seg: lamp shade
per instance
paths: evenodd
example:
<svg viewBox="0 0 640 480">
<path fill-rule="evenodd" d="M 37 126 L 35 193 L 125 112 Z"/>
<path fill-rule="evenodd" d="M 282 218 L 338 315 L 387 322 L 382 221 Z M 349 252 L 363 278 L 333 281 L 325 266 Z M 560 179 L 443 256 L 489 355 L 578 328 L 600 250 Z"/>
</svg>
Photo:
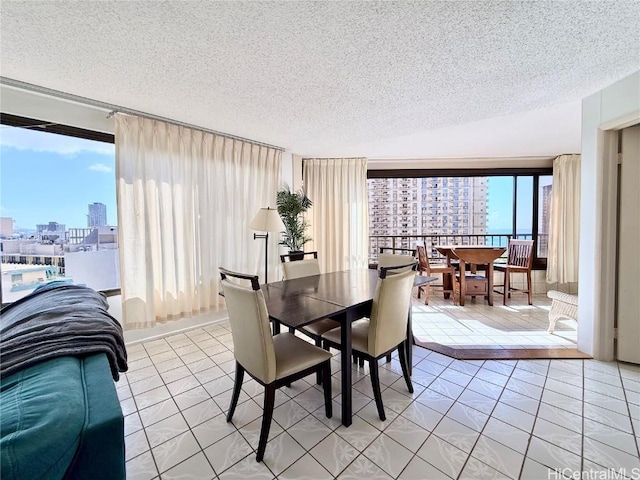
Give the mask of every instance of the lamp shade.
<svg viewBox="0 0 640 480">
<path fill-rule="evenodd" d="M 285 227 L 276 209 L 267 208 L 260 208 L 249 224 L 250 228 L 257 231 L 274 232 L 284 231 Z"/>
</svg>

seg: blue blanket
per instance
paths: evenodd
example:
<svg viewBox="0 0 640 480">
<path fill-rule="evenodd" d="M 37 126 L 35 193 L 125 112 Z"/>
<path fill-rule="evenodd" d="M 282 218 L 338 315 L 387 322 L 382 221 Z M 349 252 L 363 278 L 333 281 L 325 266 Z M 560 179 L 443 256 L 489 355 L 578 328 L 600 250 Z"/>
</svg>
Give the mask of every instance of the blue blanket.
<svg viewBox="0 0 640 480">
<path fill-rule="evenodd" d="M 102 352 L 106 353 L 114 380 L 118 380 L 120 372 L 127 371 L 127 357 L 121 324 L 107 312 L 108 304 L 105 297 L 92 289 L 76 285 L 53 283 L 39 288 L 31 294 L 3 308 L 0 312 L 0 377 L 3 378 L 29 366 L 49 359 L 68 355 L 79 356 Z"/>
</svg>

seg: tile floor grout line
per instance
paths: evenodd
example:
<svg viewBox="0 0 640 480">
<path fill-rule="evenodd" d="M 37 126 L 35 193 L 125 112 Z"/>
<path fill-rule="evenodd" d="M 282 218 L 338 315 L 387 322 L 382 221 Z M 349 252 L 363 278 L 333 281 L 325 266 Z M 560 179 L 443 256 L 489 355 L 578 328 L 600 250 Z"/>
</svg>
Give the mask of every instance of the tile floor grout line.
<svg viewBox="0 0 640 480">
<path fill-rule="evenodd" d="M 482 435 L 482 433 L 485 429 L 487 424 L 492 417 L 493 413 L 497 407 L 500 402 L 500 399 L 504 393 L 506 386 L 511 378 L 513 374 L 516 370 L 518 362 L 516 362 L 513 369 L 509 375 L 507 380 L 504 385 L 492 409 L 490 414 L 488 414 L 488 417 L 470 451 L 463 465 L 457 478 L 459 480 L 461 475 L 469 460 L 472 456 L 472 454 L 479 440 Z M 491 468 L 505 475 L 510 476 L 502 472 L 495 468 L 490 465 L 487 465 Z M 522 463 L 523 465 L 526 458 L 526 454 L 523 454 L 523 459 Z M 486 465 L 486 463 L 481 461 L 481 459 L 475 459 Z M 487 361 L 483 362 L 483 366 L 485 365 Z M 531 439 L 532 433 L 529 436 Z M 501 443 L 500 441 L 496 443 Z"/>
<path fill-rule="evenodd" d="M 519 473 L 520 477 L 524 471 L 524 466 L 527 461 L 532 439 L 534 438 L 533 432 L 537 423 L 542 406 L 541 404 L 550 405 L 546 402 L 542 402 L 542 397 L 546 391 L 557 393 L 561 395 L 563 394 L 556 391 L 558 386 L 558 382 L 562 382 L 562 380 L 556 380 L 554 375 L 550 376 L 552 370 L 552 366 L 557 364 L 561 365 L 565 363 L 568 365 L 575 365 L 576 362 L 561 360 L 553 361 L 548 361 L 544 364 L 545 368 L 544 381 L 541 387 L 535 383 L 529 383 L 530 378 L 525 379 L 521 379 L 517 372 L 526 372 L 532 375 L 539 375 L 540 368 L 533 368 L 536 362 L 531 362 L 532 367 L 524 368 L 530 362 L 524 361 L 509 362 L 505 364 L 511 366 L 510 371 L 505 382 L 495 383 L 489 381 L 492 385 L 500 387 L 500 393 L 496 399 L 493 398 L 471 389 L 469 385 L 475 378 L 485 382 L 484 378 L 478 376 L 483 369 L 495 374 L 504 375 L 502 368 L 496 369 L 487 368 L 493 364 L 506 363 L 501 360 L 485 361 L 478 363 L 472 361 L 460 360 L 460 361 L 448 358 L 446 365 L 439 357 L 445 358 L 445 356 L 435 354 L 429 362 L 441 369 L 436 376 L 428 371 L 422 370 L 427 377 L 428 382 L 418 383 L 423 390 L 415 397 L 405 394 L 405 392 L 393 386 L 398 380 L 402 378 L 395 370 L 396 366 L 393 362 L 397 362 L 397 357 L 389 364 L 382 365 L 382 368 L 394 376 L 389 377 L 389 385 L 384 385 L 385 391 L 390 391 L 407 397 L 408 404 L 397 411 L 392 409 L 395 415 L 394 419 L 387 422 L 379 428 L 375 426 L 366 418 L 360 417 L 367 424 L 376 429 L 376 435 L 361 451 L 351 445 L 354 448 L 356 455 L 335 477 L 342 475 L 361 458 L 377 468 L 386 474 L 387 472 L 374 461 L 373 461 L 363 453 L 375 442 L 379 440 L 383 434 L 389 436 L 386 430 L 398 417 L 402 416 L 406 421 L 427 433 L 426 438 L 418 444 L 413 442 L 410 450 L 392 437 L 390 438 L 399 443 L 402 447 L 407 449 L 410 453 L 408 461 L 397 475 L 391 475 L 393 478 L 400 478 L 417 456 L 421 461 L 426 461 L 417 454 L 433 434 L 443 442 L 448 444 L 447 440 L 440 439 L 434 432 L 443 420 L 457 403 L 462 407 L 475 411 L 476 408 L 465 403 L 460 398 L 466 390 L 495 401 L 489 414 L 482 410 L 477 411 L 487 416 L 487 420 L 482 427 L 469 453 L 465 453 L 465 460 L 457 477 L 460 478 L 471 459 L 474 450 L 487 427 L 487 423 L 493 418 L 493 414 L 498 406 L 503 398 L 507 390 L 518 393 L 518 391 L 513 389 L 518 385 L 508 388 L 507 385 L 512 379 L 516 379 L 520 382 L 525 382 L 522 384 L 530 385 L 540 390 L 540 397 L 530 397 L 531 392 L 524 394 L 519 394 L 538 402 L 531 431 L 528 434 L 526 447 L 524 453 L 522 454 L 523 458 Z M 455 375 L 460 375 L 461 383 L 464 383 L 468 377 L 469 381 L 463 386 L 455 381 L 451 383 L 457 387 L 455 390 L 461 389 L 459 394 L 454 398 L 444 395 L 453 403 L 444 411 L 444 415 L 437 410 L 438 414 L 442 416 L 430 431 L 402 415 L 413 405 L 421 404 L 426 408 L 430 408 L 428 405 L 418 402 L 418 398 L 428 390 L 443 395 L 436 390 L 431 390 L 430 387 L 439 379 L 443 381 L 452 382 L 449 379 L 452 374 L 455 379 Z M 282 428 L 275 419 L 273 420 L 283 430 L 276 437 L 280 436 L 285 432 L 292 438 L 296 445 L 300 446 L 302 452 L 300 457 L 293 460 L 277 477 L 268 465 L 264 464 L 267 472 L 275 478 L 281 477 L 307 454 L 324 469 L 324 465 L 311 454 L 311 450 L 331 435 L 335 435 L 345 441 L 337 432 L 341 425 L 335 427 L 327 424 L 318 419 L 315 414 L 316 411 L 320 412 L 322 406 L 310 412 L 311 406 L 307 409 L 302 405 L 307 402 L 300 396 L 312 389 L 319 390 L 315 388 L 315 382 L 307 381 L 303 379 L 308 385 L 308 387 L 292 396 L 286 394 L 286 402 L 292 400 L 295 405 L 309 414 L 304 418 L 315 417 L 324 426 L 328 428 L 328 433 L 318 442 L 317 442 L 308 450 L 288 431 L 305 420 L 302 418 L 287 428 Z M 604 390 L 607 387 L 606 378 L 604 383 L 600 381 L 601 379 L 597 378 L 599 373 L 607 375 L 609 370 L 602 367 L 598 367 L 597 363 L 593 365 L 589 364 L 589 369 L 586 362 L 581 359 L 579 363 L 582 374 L 580 390 L 582 395 L 581 400 L 582 416 L 581 417 L 582 427 L 582 431 L 580 434 L 581 444 L 580 467 L 582 471 L 586 460 L 584 457 L 585 429 L 584 425 L 586 421 L 584 414 L 586 405 L 585 395 L 587 379 L 597 383 L 589 388 L 589 392 L 594 392 L 599 395 L 610 396 L 598 391 L 598 385 L 601 385 Z M 173 381 L 178 381 L 189 376 L 195 377 L 197 385 L 193 389 L 200 387 L 204 388 L 204 384 L 196 375 L 201 372 L 194 373 L 188 366 L 199 361 L 197 359 L 187 365 L 175 348 L 179 350 L 184 346 L 180 345 L 174 347 L 175 342 L 165 342 L 170 347 L 166 352 L 170 351 L 177 356 L 176 360 L 180 360 L 181 365 L 166 371 L 161 374 L 153 360 L 155 355 L 160 355 L 164 352 L 149 354 L 147 347 L 143 347 L 147 357 L 140 358 L 141 362 L 148 358 L 156 375 L 160 376 L 162 385 L 167 388 L 168 383 L 162 375 L 183 366 L 190 372 L 185 376 Z M 624 381 L 622 377 L 622 370 L 617 362 L 616 367 L 617 375 L 612 375 L 622 382 L 622 388 L 624 395 L 624 400 L 626 407 L 626 416 L 629 420 L 631 424 L 631 434 L 634 439 L 636 447 L 638 446 L 638 437 L 635 436 L 636 430 L 635 425 L 631 416 L 631 406 L 629 402 L 628 392 L 625 388 Z M 190 343 L 198 347 L 198 350 L 203 352 L 204 356 L 200 361 L 207 359 L 212 361 L 213 366 L 220 369 L 222 373 L 222 377 L 229 377 L 233 382 L 233 377 L 232 373 L 227 372 L 228 366 L 222 369 L 221 364 L 230 362 L 231 360 L 219 364 L 207 353 L 203 351 L 199 344 L 200 340 L 193 340 L 188 334 L 186 336 Z M 140 416 L 140 410 L 138 410 L 138 401 L 130 386 L 138 382 L 131 383 L 129 377 L 125 376 L 126 383 L 122 385 L 128 387 L 131 394 L 131 398 L 136 410 L 129 415 L 135 414 Z M 178 463 L 165 470 L 165 472 L 171 470 L 188 461 L 204 451 L 194 434 L 197 446 L 201 448 L 192 455 Z M 146 426 L 142 425 L 144 431 L 145 438 L 149 447 L 149 453 L 152 457 L 156 471 L 156 476 L 160 475 L 159 469 L 147 434 Z M 250 457 L 255 451 L 252 446 L 252 452 L 240 459 L 232 465 L 225 468 L 221 473 L 224 477 L 224 473 L 233 468 Z M 434 353 L 427 351 L 426 355 L 418 357 L 414 355 L 414 369 L 419 364 L 427 360 Z M 363 371 L 361 376 L 358 377 L 354 385 L 371 377 Z M 187 424 L 189 432 L 193 435 L 193 430 L 186 420 L 182 408 L 178 408 L 179 412 L 182 416 L 182 418 Z M 469 375 L 470 369 L 463 368 L 464 363 L 478 367 L 473 374 Z M 231 348 L 225 343 L 218 341 L 225 349 L 222 353 L 233 352 Z M 558 369 L 565 375 L 571 373 L 571 368 L 566 367 Z M 235 432 L 240 433 L 241 438 L 245 441 L 248 441 L 240 430 L 234 423 L 234 428 Z M 250 400 L 257 404 L 255 396 L 251 396 L 248 392 L 243 392 L 248 394 L 246 402 Z M 363 408 L 365 408 L 374 402 L 368 395 L 363 394 L 369 400 Z M 554 384 L 550 386 L 556 389 L 556 390 L 548 390 L 549 382 L 553 378 Z M 225 415 L 224 409 L 218 406 L 218 402 L 214 401 L 215 404 L 222 412 L 217 415 Z M 206 459 L 217 477 L 218 474 L 205 454 Z M 613 407 L 600 407 L 617 414 L 618 410 L 609 410 Z M 529 412 L 518 407 L 512 407 L 508 404 L 503 404 L 520 411 Z M 175 403 L 175 397 L 169 390 L 170 399 Z M 331 377 L 336 379 L 340 372 L 334 372 Z M 210 332 L 206 332 L 209 338 L 216 338 Z M 201 404 L 207 400 L 202 401 L 188 407 L 189 408 Z M 213 400 L 211 394 L 205 389 L 209 399 Z M 426 462 L 431 467 L 439 471 L 439 469 L 430 463 Z M 505 445 L 501 442 L 494 440 L 499 444 L 509 448 L 509 445 Z M 131 461 L 147 452 L 144 452 L 129 460 Z M 227 332 L 221 336 L 229 334 L 228 328 L 223 327 Z M 621 452 L 626 452 L 615 447 L 610 447 Z M 589 376 L 594 378 L 589 379 L 585 373 L 589 371 Z M 484 462 L 473 456 L 475 461 Z M 203 328 L 200 326 L 196 326 L 193 330 Z M 551 422 L 561 427 L 563 427 L 552 420 Z M 332 394 L 332 399 L 339 396 L 338 392 L 335 397 Z M 137 381 L 141 381 L 151 377 L 146 377 Z M 354 416 L 360 416 L 358 411 Z M 620 430 L 616 427 L 610 427 L 616 430 Z M 495 469 L 496 472 L 503 473 L 499 470 Z M 416 447 L 415 453 L 411 450 Z M 184 353 L 188 355 L 195 352 Z M 398 377 L 392 382 L 393 377 Z M 457 421 L 451 418 L 451 420 L 457 423 Z M 222 393 L 228 392 L 228 389 L 223 392 Z M 207 420 L 197 425 L 207 422 Z M 488 465 L 491 469 L 495 468 Z M 140 392 L 139 395 L 146 392 Z M 610 398 L 616 398 L 614 395 Z M 148 426 L 154 425 L 156 422 Z M 184 335 L 184 332 L 179 333 Z M 200 371 L 207 370 L 206 368 Z M 193 390 L 191 388 L 187 391 Z"/>
<path fill-rule="evenodd" d="M 188 432 L 193 436 L 200 450 L 187 458 L 170 467 L 161 473 L 160 470 L 156 462 L 156 467 L 159 476 L 166 472 L 167 471 L 172 469 L 185 462 L 195 456 L 199 453 L 202 452 L 206 460 L 209 464 L 212 470 L 216 476 L 218 476 L 210 461 L 204 452 L 204 448 L 201 445 L 197 438 L 193 433 L 192 429 L 187 420 L 184 416 L 183 411 L 179 406 L 178 409 L 178 413 L 180 414 L 182 418 L 185 422 L 188 428 Z M 204 387 L 200 381 L 193 373 L 189 368 L 187 363 L 183 360 L 181 356 L 175 349 L 172 344 L 168 342 L 165 339 L 165 341 L 169 346 L 171 351 L 177 355 L 177 356 L 183 364 L 189 371 L 194 378 L 198 381 L 199 385 L 204 388 Z M 175 403 L 175 400 L 174 395 L 168 388 L 167 383 L 162 375 L 157 369 L 155 362 L 154 363 L 150 356 L 149 358 L 151 359 L 153 365 L 161 379 L 162 383 L 163 381 L 163 386 L 165 386 L 169 392 L 171 400 Z M 155 456 L 153 456 L 153 448 L 157 447 L 162 444 L 175 438 L 180 435 L 182 435 L 182 433 L 170 438 L 159 444 L 154 447 L 152 447 L 150 441 L 149 444 L 150 450 L 155 463 Z M 183 332 L 181 332 L 177 334 L 179 335 L 181 333 L 185 335 L 193 344 L 197 346 L 200 351 L 201 351 L 210 359 L 209 355 L 205 352 L 189 337 Z M 158 422 L 148 425 L 150 426 L 154 425 L 164 420 L 159 420 Z M 177 368 L 181 368 L 180 366 L 173 369 L 167 370 L 167 372 L 169 371 L 176 370 Z M 145 435 L 147 435 L 148 440 L 148 436 L 146 432 L 146 428 L 143 424 L 143 428 L 145 431 Z M 207 390 L 207 393 L 211 399 L 215 402 Z M 180 379 L 174 380 L 177 381 L 182 379 L 187 377 L 183 377 Z M 214 337 L 209 334 L 211 339 L 212 338 L 216 338 Z M 218 366 L 216 362 L 212 362 L 217 366 Z M 204 401 L 197 404 L 205 402 L 207 400 L 202 400 Z M 146 351 L 146 348 L 143 343 L 143 346 Z M 189 390 L 192 390 L 198 387 L 192 387 L 194 388 Z M 167 337 L 163 337 L 162 339 L 166 338 Z M 164 352 L 159 352 L 162 353 L 166 353 Z M 147 353 L 149 355 L 148 350 Z M 182 392 L 180 393 L 184 393 L 186 392 Z M 198 404 L 193 405 L 194 406 Z M 194 363 L 196 362 L 191 362 Z M 173 382 L 168 382 L 171 383 Z M 187 432 L 182 432 L 185 433 Z"/>
</svg>

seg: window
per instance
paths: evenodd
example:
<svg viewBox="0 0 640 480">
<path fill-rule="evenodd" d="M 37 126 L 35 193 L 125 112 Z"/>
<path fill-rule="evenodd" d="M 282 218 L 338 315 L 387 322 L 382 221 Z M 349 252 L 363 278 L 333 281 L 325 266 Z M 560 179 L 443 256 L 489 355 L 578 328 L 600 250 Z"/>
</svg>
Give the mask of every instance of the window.
<svg viewBox="0 0 640 480">
<path fill-rule="evenodd" d="M 2 245 L 2 303 L 10 303 L 30 293 L 38 286 L 51 281 L 63 281 L 86 285 L 97 290 L 116 289 L 120 287 L 117 236 L 115 186 L 115 151 L 112 135 L 3 114 L 0 141 L 2 175 L 0 179 L 0 202 L 2 206 L 0 238 Z"/>
<path fill-rule="evenodd" d="M 458 241 L 470 243 L 477 241 L 486 241 L 493 245 L 506 245 L 509 238 L 536 239 L 536 250 L 534 254 L 534 268 L 546 268 L 552 176 L 550 168 L 526 169 L 476 170 L 470 175 L 468 170 L 462 171 L 450 170 L 444 171 L 422 170 L 401 171 L 383 170 L 369 171 L 369 197 L 372 205 L 376 204 L 376 180 L 382 178 L 393 181 L 408 173 L 423 180 L 414 184 L 417 191 L 414 198 L 421 198 L 420 209 L 413 212 L 416 216 L 420 210 L 421 220 L 409 218 L 416 226 L 419 222 L 422 228 L 414 237 L 414 242 L 422 236 L 446 235 L 471 235 L 461 239 L 443 238 L 444 241 Z M 370 236 L 401 236 L 405 232 L 388 227 L 382 235 L 378 227 L 375 235 L 372 230 Z M 383 239 L 370 240 L 372 247 Z M 483 240 L 470 236 L 486 236 Z"/>
</svg>

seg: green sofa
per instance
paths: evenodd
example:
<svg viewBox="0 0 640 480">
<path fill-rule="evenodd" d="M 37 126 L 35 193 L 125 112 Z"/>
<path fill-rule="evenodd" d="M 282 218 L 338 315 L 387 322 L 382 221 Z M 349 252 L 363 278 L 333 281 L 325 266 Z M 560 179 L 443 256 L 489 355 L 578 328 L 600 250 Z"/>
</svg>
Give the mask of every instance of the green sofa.
<svg viewBox="0 0 640 480">
<path fill-rule="evenodd" d="M 16 479 L 125 479 L 124 431 L 123 416 L 116 392 L 108 359 L 104 353 L 95 353 L 83 356 L 64 356 L 47 360 L 19 371 L 3 378 L 0 383 L 1 432 L 0 445 L 0 476 L 3 480 Z"/>
</svg>

